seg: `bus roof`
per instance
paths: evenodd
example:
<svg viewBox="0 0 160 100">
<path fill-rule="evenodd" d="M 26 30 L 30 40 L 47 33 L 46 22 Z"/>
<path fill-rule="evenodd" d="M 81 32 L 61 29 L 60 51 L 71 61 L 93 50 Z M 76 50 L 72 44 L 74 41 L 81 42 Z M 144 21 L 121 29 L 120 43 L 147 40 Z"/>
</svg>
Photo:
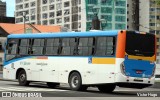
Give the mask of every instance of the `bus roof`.
<svg viewBox="0 0 160 100">
<path fill-rule="evenodd" d="M 44 38 L 55 37 L 76 37 L 91 36 L 116 36 L 117 35 L 119 31 L 117 30 L 113 30 L 115 31 L 103 31 L 89 32 L 68 32 L 54 33 L 45 33 L 33 34 L 29 33 L 31 34 L 16 34 L 8 35 L 8 38 L 42 38 L 46 37 Z"/>
</svg>

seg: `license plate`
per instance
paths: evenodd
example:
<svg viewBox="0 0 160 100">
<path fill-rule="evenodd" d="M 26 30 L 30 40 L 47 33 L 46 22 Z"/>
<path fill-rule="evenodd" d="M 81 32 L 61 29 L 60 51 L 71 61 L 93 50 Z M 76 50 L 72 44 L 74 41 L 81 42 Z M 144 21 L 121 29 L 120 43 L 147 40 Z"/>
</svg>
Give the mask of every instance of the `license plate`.
<svg viewBox="0 0 160 100">
<path fill-rule="evenodd" d="M 143 82 L 143 78 L 135 78 L 134 81 Z"/>
<path fill-rule="evenodd" d="M 137 80 L 143 80 L 143 78 L 134 78 Z"/>
<path fill-rule="evenodd" d="M 142 71 L 140 70 L 136 70 L 137 75 L 138 74 L 142 74 Z"/>
</svg>

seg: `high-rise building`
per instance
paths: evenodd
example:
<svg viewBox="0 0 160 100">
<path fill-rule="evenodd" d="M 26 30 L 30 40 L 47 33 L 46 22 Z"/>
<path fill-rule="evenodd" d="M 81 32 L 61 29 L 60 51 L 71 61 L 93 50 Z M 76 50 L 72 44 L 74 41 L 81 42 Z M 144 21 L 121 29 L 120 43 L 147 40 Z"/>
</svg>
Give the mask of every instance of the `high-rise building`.
<svg viewBox="0 0 160 100">
<path fill-rule="evenodd" d="M 157 66 L 156 65 L 157 68 L 157 72 L 156 70 L 157 77 L 159 77 L 160 79 L 160 13 L 159 15 L 160 11 L 160 5 L 157 5 L 156 0 L 150 0 L 150 2 L 149 7 L 150 5 L 149 14 L 149 32 L 151 33 L 155 33 L 157 36 L 157 62 L 156 60 Z"/>
<path fill-rule="evenodd" d="M 154 34 L 158 35 L 157 36 L 157 59 L 156 64 L 157 62 L 156 66 L 157 70 L 156 71 L 157 76 L 160 77 L 160 13 L 159 15 L 160 11 L 160 5 L 157 5 L 156 0 L 127 0 L 128 4 L 127 5 L 128 12 L 127 10 L 127 17 L 128 15 L 127 22 L 128 23 L 127 28 L 130 30 L 135 30 L 147 32 Z"/>
<path fill-rule="evenodd" d="M 0 0 L 0 16 L 6 16 L 6 2 L 3 2 Z"/>
<path fill-rule="evenodd" d="M 115 29 L 126 29 L 127 16 L 126 5 L 126 0 L 16 0 L 16 12 L 15 10 L 16 23 L 24 23 L 24 16 L 26 19 L 26 23 L 38 24 L 45 25 L 60 25 L 68 28 L 72 31 L 83 31 L 90 30 L 91 28 L 91 22 L 94 16 L 95 7 L 98 7 L 99 11 L 95 13 L 98 13 L 98 18 L 100 19 L 101 23 L 101 27 L 108 30 Z M 24 14 L 25 11 L 25 16 Z"/>
</svg>

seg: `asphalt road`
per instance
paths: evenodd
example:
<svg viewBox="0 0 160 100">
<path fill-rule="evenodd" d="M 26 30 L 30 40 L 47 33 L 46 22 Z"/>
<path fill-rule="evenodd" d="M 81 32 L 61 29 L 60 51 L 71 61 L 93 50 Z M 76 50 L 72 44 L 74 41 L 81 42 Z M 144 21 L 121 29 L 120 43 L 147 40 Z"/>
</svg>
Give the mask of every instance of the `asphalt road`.
<svg viewBox="0 0 160 100">
<path fill-rule="evenodd" d="M 124 88 L 116 87 L 115 91 L 112 93 L 100 93 L 96 87 L 90 87 L 86 90 L 88 91 L 71 91 L 68 85 L 69 84 L 61 84 L 60 87 L 54 88 L 56 89 L 48 88 L 46 84 L 41 82 L 32 83 L 28 86 L 27 87 L 23 86 L 19 86 L 17 81 L 6 81 L 2 80 L 2 73 L 0 73 L 0 97 L 2 97 L 2 92 L 11 92 L 12 96 L 17 96 L 16 93 L 27 93 L 31 94 L 36 93 L 42 96 L 44 98 L 42 99 L 51 100 L 49 99 L 53 100 L 53 98 L 54 96 L 54 100 L 108 100 L 118 100 L 116 99 L 123 100 L 139 100 L 137 99 L 146 100 L 159 100 L 160 96 L 160 83 L 156 84 L 153 86 L 148 88 L 142 89 L 138 89 Z M 11 98 L 13 99 L 18 100 L 22 98 Z M 0 100 L 6 99 L 7 98 L 0 98 Z M 31 100 L 31 98 L 25 98 L 30 100 Z M 38 100 L 41 100 L 42 98 L 38 98 Z M 35 100 L 33 97 L 32 99 Z M 50 97 L 52 97 L 52 98 L 48 98 Z M 47 98 L 45 98 L 46 96 Z"/>
<path fill-rule="evenodd" d="M 115 91 L 112 93 L 103 93 L 99 92 L 97 88 L 95 87 L 89 87 L 87 91 L 82 91 L 84 92 L 78 91 L 71 91 L 68 86 L 67 84 L 61 84 L 61 86 L 54 89 L 50 88 L 48 88 L 46 84 L 41 82 L 33 83 L 26 87 L 24 86 L 20 86 L 19 87 L 18 82 L 12 81 L 6 81 L 0 80 L 0 92 L 4 92 L 27 93 L 37 93 L 41 94 L 42 97 L 139 97 L 140 94 L 143 97 L 160 97 L 160 89 L 156 88 L 150 88 L 140 89 L 136 89 L 124 88 L 116 87 Z M 0 93 L 0 97 L 2 97 L 2 93 Z"/>
</svg>

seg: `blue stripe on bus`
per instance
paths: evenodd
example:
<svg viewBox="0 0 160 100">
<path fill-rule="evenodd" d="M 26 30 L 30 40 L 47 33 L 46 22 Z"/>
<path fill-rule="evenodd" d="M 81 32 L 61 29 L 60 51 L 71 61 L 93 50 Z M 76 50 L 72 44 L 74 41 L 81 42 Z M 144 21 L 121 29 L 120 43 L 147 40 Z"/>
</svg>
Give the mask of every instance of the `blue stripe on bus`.
<svg viewBox="0 0 160 100">
<path fill-rule="evenodd" d="M 99 58 L 115 58 L 115 56 L 25 56 L 27 57 L 16 58 L 12 60 L 8 61 L 4 61 L 4 64 L 3 65 L 5 66 L 12 63 L 22 60 L 27 59 L 38 57 L 46 57 L 53 58 L 58 57 L 71 58 L 96 58 L 94 57 Z"/>
<path fill-rule="evenodd" d="M 92 36 L 116 36 L 117 35 L 119 31 L 117 30 L 113 30 L 115 31 L 105 31 L 91 32 L 69 32 L 55 33 L 46 33 L 32 34 L 14 34 L 8 35 L 8 38 L 33 38 L 34 37 L 38 38 L 42 38 L 46 37 L 44 38 L 57 37 L 77 37 Z"/>
</svg>

